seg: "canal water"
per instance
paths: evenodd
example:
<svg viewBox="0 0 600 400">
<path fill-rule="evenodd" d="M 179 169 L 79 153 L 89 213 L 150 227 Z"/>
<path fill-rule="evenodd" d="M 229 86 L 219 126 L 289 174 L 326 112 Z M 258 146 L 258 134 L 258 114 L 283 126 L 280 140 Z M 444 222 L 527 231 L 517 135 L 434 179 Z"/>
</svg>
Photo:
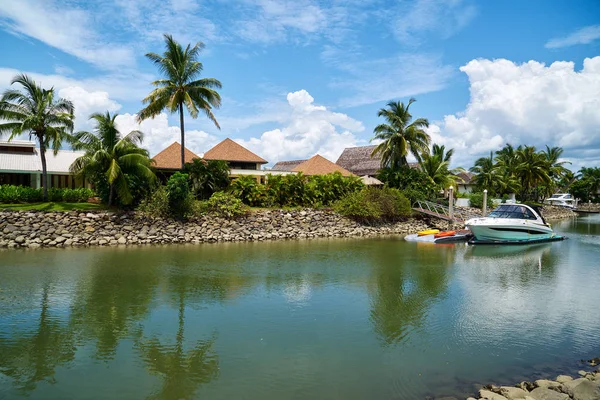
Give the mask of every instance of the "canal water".
<svg viewBox="0 0 600 400">
<path fill-rule="evenodd" d="M 580 359 L 600 356 L 600 218 L 586 217 L 554 224 L 556 231 L 570 237 L 565 241 L 523 247 L 447 245 L 405 242 L 399 237 L 133 248 L 112 248 L 0 252 L 0 399 L 201 399 L 422 399 L 428 396 L 468 396 L 485 383 L 512 384 L 519 380 L 577 371 Z"/>
</svg>

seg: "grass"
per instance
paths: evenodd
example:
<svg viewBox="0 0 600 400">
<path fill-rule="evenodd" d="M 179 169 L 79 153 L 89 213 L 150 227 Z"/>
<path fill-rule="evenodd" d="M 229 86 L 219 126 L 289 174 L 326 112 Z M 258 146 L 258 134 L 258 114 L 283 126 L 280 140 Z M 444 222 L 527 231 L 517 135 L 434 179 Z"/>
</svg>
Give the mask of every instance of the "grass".
<svg viewBox="0 0 600 400">
<path fill-rule="evenodd" d="M 9 204 L 0 204 L 0 210 L 19 211 L 45 211 L 49 212 L 62 211 L 70 211 L 75 210 L 82 211 L 105 210 L 106 206 L 102 204 L 86 203 L 76 203 L 54 202 L 46 202 L 44 203 Z"/>
</svg>

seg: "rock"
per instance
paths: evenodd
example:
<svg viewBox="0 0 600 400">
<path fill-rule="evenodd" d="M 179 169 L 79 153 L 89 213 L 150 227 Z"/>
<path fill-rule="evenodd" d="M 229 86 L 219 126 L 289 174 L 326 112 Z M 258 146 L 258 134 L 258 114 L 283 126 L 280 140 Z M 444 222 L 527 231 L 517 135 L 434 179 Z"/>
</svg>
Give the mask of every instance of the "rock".
<svg viewBox="0 0 600 400">
<path fill-rule="evenodd" d="M 105 245 L 109 242 L 106 240 L 102 239 L 98 241 L 98 244 L 102 246 L 103 245 Z"/>
<path fill-rule="evenodd" d="M 16 243 L 21 244 L 25 242 L 25 237 L 23 236 L 17 236 L 14 240 Z"/>
<path fill-rule="evenodd" d="M 555 381 L 560 383 L 564 383 L 570 381 L 574 380 L 573 379 L 572 377 L 565 375 L 560 375 L 556 377 Z"/>
<path fill-rule="evenodd" d="M 71 246 L 73 244 L 73 240 L 71 239 L 67 239 L 66 241 L 65 239 L 64 245 L 67 246 Z"/>
<path fill-rule="evenodd" d="M 581 382 L 573 388 L 571 393 L 574 400 L 596 400 L 600 399 L 600 383 L 591 381 L 587 379 L 583 379 L 585 380 Z"/>
<path fill-rule="evenodd" d="M 66 238 L 62 236 L 58 236 L 54 241 L 57 243 L 62 243 L 66 241 Z"/>
<path fill-rule="evenodd" d="M 529 396 L 536 400 L 569 400 L 569 395 L 552 390 L 545 387 L 539 387 L 530 392 L 528 396 Z"/>
<path fill-rule="evenodd" d="M 28 243 L 28 248 L 35 249 L 39 248 L 42 246 L 38 243 L 30 243 L 29 245 Z"/>
<path fill-rule="evenodd" d="M 117 241 L 118 244 L 125 244 L 127 243 L 127 239 L 125 237 L 121 236 Z"/>
<path fill-rule="evenodd" d="M 563 385 L 563 391 L 571 396 L 573 395 L 573 391 L 578 385 L 587 380 L 586 378 L 579 378 L 571 381 L 565 382 Z"/>
<path fill-rule="evenodd" d="M 527 381 L 523 381 L 517 386 L 525 391 L 531 391 L 537 387 L 535 384 Z"/>
<path fill-rule="evenodd" d="M 561 384 L 558 382 L 544 379 L 540 379 L 535 381 L 535 385 L 542 388 L 557 389 L 561 387 Z"/>
<path fill-rule="evenodd" d="M 588 374 L 586 373 L 588 372 L 582 370 L 578 371 L 578 374 L 583 377 L 584 377 Z"/>
<path fill-rule="evenodd" d="M 514 387 L 503 386 L 498 389 L 499 393 L 505 397 L 510 400 L 523 399 L 527 394 L 528 396 L 528 392 L 520 388 Z"/>
<path fill-rule="evenodd" d="M 507 400 L 507 398 L 503 396 L 486 389 L 480 389 L 479 394 L 481 399 L 492 400 Z"/>
</svg>

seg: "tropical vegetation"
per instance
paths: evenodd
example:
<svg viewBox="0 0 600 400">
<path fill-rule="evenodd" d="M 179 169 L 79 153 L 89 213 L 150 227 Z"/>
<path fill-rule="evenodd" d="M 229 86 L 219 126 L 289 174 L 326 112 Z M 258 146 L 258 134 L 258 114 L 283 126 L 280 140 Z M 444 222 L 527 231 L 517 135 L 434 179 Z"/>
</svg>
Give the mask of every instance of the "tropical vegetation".
<svg viewBox="0 0 600 400">
<path fill-rule="evenodd" d="M 423 171 L 430 181 L 436 188 L 445 189 L 451 186 L 456 187 L 457 182 L 461 181 L 458 174 L 465 171 L 461 168 L 450 169 L 451 158 L 454 151 L 453 149 L 446 150 L 444 145 L 433 144 L 432 148 L 430 153 L 423 153 L 419 160 L 419 164 L 421 171 Z"/>
<path fill-rule="evenodd" d="M 0 185 L 0 203 L 39 203 L 44 201 L 44 191 L 40 188 L 33 188 L 24 186 L 8 185 Z M 90 197 L 94 196 L 93 190 L 86 188 L 79 188 L 75 189 L 65 188 L 49 188 L 47 198 L 51 202 L 61 202 L 74 203 L 87 202 Z"/>
<path fill-rule="evenodd" d="M 77 150 L 84 150 L 85 154 L 75 160 L 70 169 L 72 173 L 88 179 L 93 182 L 98 192 L 107 202 L 109 206 L 116 204 L 129 205 L 137 198 L 147 193 L 156 178 L 151 168 L 151 162 L 148 151 L 138 146 L 143 142 L 143 133 L 139 131 L 133 131 L 124 136 L 119 131 L 115 121 L 117 114 L 112 115 L 107 111 L 105 114 L 94 113 L 89 119 L 94 120 L 96 127 L 93 132 L 80 131 L 75 134 L 72 143 L 73 148 Z"/>
<path fill-rule="evenodd" d="M 195 158 L 192 162 L 185 164 L 185 171 L 188 175 L 190 180 L 192 192 L 197 199 L 208 199 L 216 192 L 223 191 L 230 185 L 229 166 L 226 161 L 218 160 L 206 160 Z"/>
<path fill-rule="evenodd" d="M 349 193 L 335 203 L 334 208 L 338 213 L 364 223 L 384 222 L 393 222 L 405 219 L 410 216 L 412 212 L 410 201 L 397 189 L 384 187 L 386 188 L 366 187 L 359 191 L 354 191 Z"/>
<path fill-rule="evenodd" d="M 34 80 L 23 74 L 19 74 L 12 79 L 11 84 L 19 84 L 22 89 L 7 89 L 0 99 L 0 122 L 0 137 L 7 134 L 9 142 L 20 135 L 26 135 L 37 140 L 42 167 L 43 200 L 48 201 L 48 182 L 46 153 L 47 149 L 52 149 L 56 155 L 63 142 L 68 140 L 73 129 L 74 107 L 70 101 L 57 97 L 54 88 L 44 89 L 36 84 Z"/>
<path fill-rule="evenodd" d="M 571 190 L 572 193 L 575 197 L 580 199 L 584 202 L 592 201 L 596 203 L 600 201 L 600 167 L 583 167 L 578 174 L 578 179 L 572 183 Z"/>
<path fill-rule="evenodd" d="M 429 125 L 428 119 L 422 118 L 418 118 L 413 121 L 413 118 L 409 111 L 410 106 L 417 100 L 411 98 L 407 105 L 398 101 L 391 101 L 387 104 L 387 108 L 379 109 L 378 116 L 384 118 L 385 122 L 375 127 L 373 140 L 381 141 L 373 151 L 373 155 L 380 155 L 382 162 L 381 166 L 391 168 L 395 170 L 408 165 L 407 157 L 410 153 L 418 160 L 427 152 L 430 141 L 430 136 L 424 131 Z"/>
<path fill-rule="evenodd" d="M 171 113 L 178 113 L 180 121 L 181 147 L 181 168 L 184 169 L 185 163 L 184 151 L 185 145 L 184 112 L 184 106 L 192 118 L 197 118 L 199 111 L 203 113 L 220 129 L 219 125 L 212 111 L 213 108 L 220 108 L 221 98 L 216 90 L 222 87 L 221 82 L 213 78 L 199 78 L 203 70 L 203 64 L 197 59 L 204 46 L 203 42 L 198 42 L 192 48 L 189 43 L 185 48 L 173 39 L 172 35 L 164 34 L 166 50 L 162 56 L 155 53 L 147 53 L 146 57 L 156 65 L 164 78 L 155 81 L 151 84 L 156 87 L 143 101 L 147 106 L 139 112 L 138 118 L 140 122 L 148 118 L 152 118 L 160 114 L 163 110 L 167 110 Z"/>
</svg>

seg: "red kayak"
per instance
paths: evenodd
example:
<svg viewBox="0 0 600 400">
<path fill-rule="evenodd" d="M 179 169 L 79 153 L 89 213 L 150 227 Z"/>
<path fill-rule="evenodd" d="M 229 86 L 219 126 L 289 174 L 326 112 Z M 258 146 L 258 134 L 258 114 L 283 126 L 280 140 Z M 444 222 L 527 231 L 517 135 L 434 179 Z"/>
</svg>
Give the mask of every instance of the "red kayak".
<svg viewBox="0 0 600 400">
<path fill-rule="evenodd" d="M 456 235 L 456 231 L 445 231 L 434 235 L 434 238 L 440 238 L 444 237 L 455 236 Z"/>
</svg>

